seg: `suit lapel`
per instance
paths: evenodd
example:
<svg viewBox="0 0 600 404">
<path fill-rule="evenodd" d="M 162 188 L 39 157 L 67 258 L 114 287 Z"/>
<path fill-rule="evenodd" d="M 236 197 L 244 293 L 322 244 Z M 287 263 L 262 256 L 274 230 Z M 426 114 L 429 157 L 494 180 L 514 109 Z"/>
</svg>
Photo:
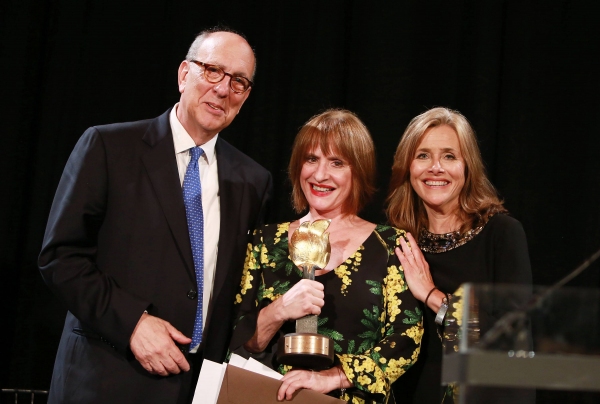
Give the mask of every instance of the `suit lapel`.
<svg viewBox="0 0 600 404">
<path fill-rule="evenodd" d="M 171 128 L 169 121 L 170 110 L 154 120 L 142 139 L 151 147 L 143 156 L 142 159 L 155 192 L 156 197 L 161 205 L 165 216 L 174 239 L 191 277 L 195 282 L 195 276 L 193 262 L 181 187 L 178 173 Z"/>
</svg>

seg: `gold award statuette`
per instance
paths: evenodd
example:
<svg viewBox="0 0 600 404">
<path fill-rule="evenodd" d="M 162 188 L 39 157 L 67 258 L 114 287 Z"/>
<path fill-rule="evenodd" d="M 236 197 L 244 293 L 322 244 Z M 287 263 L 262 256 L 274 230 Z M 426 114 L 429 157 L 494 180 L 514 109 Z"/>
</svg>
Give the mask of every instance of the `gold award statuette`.
<svg viewBox="0 0 600 404">
<path fill-rule="evenodd" d="M 317 333 L 318 317 L 314 315 L 309 315 L 296 320 L 296 333 L 284 335 L 279 339 L 277 357 L 279 362 L 286 365 L 311 369 L 325 369 L 330 367 L 333 363 L 334 358 L 333 341 L 326 336 Z M 315 280 L 315 270 L 325 268 L 329 260 L 331 250 L 329 240 L 329 233 L 325 232 L 330 224 L 330 220 L 320 219 L 312 223 L 304 222 L 293 233 L 289 243 L 290 256 L 295 265 L 303 271 L 303 279 Z"/>
</svg>

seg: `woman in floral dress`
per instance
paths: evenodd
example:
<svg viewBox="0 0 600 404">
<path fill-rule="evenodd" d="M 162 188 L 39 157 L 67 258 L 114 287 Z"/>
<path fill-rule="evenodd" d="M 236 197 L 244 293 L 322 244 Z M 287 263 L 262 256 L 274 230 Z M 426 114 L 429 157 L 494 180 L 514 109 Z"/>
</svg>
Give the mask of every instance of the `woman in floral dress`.
<svg viewBox="0 0 600 404">
<path fill-rule="evenodd" d="M 343 110 L 329 110 L 310 119 L 296 137 L 289 166 L 289 176 L 293 186 L 292 199 L 296 212 L 309 211 L 297 221 L 264 226 L 255 231 L 253 243 L 249 245 L 240 292 L 236 297 L 240 313 L 231 346 L 234 351 L 242 347 L 284 375 L 277 399 L 290 399 L 296 390 L 306 388 L 329 394 L 353 403 L 393 403 L 390 385 L 417 361 L 423 331 L 422 314 L 418 302 L 408 290 L 402 269 L 394 252 L 405 232 L 389 226 L 377 225 L 364 220 L 357 215 L 374 191 L 375 160 L 374 145 L 366 127 L 353 113 Z M 295 320 L 311 314 L 319 315 L 318 332 L 334 340 L 335 361 L 331 368 L 319 371 L 292 368 L 279 364 L 274 354 L 279 336 L 295 332 Z M 302 279 L 302 272 L 289 260 L 288 239 L 301 223 L 319 219 L 332 220 L 328 229 L 332 255 L 325 268 L 316 272 L 315 280 Z"/>
</svg>

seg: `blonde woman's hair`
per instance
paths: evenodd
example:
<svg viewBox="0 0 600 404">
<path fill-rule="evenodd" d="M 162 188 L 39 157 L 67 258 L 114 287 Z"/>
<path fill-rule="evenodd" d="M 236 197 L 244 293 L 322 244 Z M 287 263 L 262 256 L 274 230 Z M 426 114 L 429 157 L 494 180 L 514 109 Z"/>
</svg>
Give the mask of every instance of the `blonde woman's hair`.
<svg viewBox="0 0 600 404">
<path fill-rule="evenodd" d="M 465 163 L 465 182 L 459 196 L 459 217 L 463 222 L 459 232 L 463 233 L 477 226 L 478 222 L 485 221 L 494 214 L 501 212 L 506 213 L 506 209 L 502 206 L 503 202 L 499 198 L 496 190 L 487 177 L 474 131 L 466 118 L 460 112 L 441 107 L 429 110 L 413 118 L 406 129 L 395 152 L 386 211 L 389 222 L 396 227 L 409 231 L 417 237 L 422 229 L 428 227 L 428 219 L 424 204 L 412 187 L 410 180 L 410 167 L 418 147 L 428 129 L 444 125 L 450 126 L 457 134 L 461 152 Z"/>
</svg>

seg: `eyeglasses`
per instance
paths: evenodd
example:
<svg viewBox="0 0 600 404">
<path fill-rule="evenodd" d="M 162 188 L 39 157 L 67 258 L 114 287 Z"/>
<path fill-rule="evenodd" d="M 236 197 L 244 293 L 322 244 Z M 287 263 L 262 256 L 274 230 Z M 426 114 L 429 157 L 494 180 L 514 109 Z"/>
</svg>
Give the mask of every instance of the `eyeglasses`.
<svg viewBox="0 0 600 404">
<path fill-rule="evenodd" d="M 208 82 L 215 84 L 221 82 L 225 76 L 229 76 L 230 80 L 229 85 L 232 91 L 238 94 L 244 94 L 254 83 L 242 75 L 233 75 L 224 71 L 223 69 L 218 66 L 194 60 L 190 60 L 190 61 L 204 68 L 204 76 Z"/>
</svg>

